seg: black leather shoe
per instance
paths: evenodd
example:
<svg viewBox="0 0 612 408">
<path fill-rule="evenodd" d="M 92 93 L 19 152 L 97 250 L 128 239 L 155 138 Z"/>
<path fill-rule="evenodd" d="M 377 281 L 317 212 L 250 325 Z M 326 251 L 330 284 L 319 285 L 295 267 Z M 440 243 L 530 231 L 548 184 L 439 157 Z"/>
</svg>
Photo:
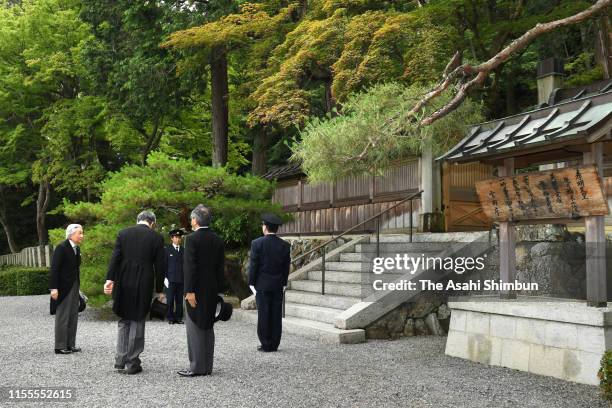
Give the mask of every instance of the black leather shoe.
<svg viewBox="0 0 612 408">
<path fill-rule="evenodd" d="M 55 349 L 55 354 L 71 354 L 73 351 L 70 349 Z"/>
<path fill-rule="evenodd" d="M 189 370 L 181 370 L 177 372 L 180 376 L 185 377 L 191 377 L 204 376 L 208 374 L 201 374 L 195 373 Z"/>
<path fill-rule="evenodd" d="M 181 320 L 178 320 L 173 323 L 177 324 L 183 324 L 185 323 Z"/>
<path fill-rule="evenodd" d="M 116 364 L 115 363 L 114 368 L 118 370 L 123 370 L 125 369 L 125 365 Z"/>
<path fill-rule="evenodd" d="M 175 321 L 171 320 L 169 320 L 168 323 L 169 324 L 171 325 L 177 323 Z"/>
<path fill-rule="evenodd" d="M 74 353 L 77 352 L 81 352 L 82 350 L 81 348 L 73 347 L 68 348 Z"/>
<path fill-rule="evenodd" d="M 270 350 L 265 348 L 262 346 L 258 346 L 257 349 L 258 351 L 263 352 L 270 352 Z"/>
<path fill-rule="evenodd" d="M 126 371 L 126 373 L 131 375 L 139 373 L 143 371 L 142 367 L 139 365 L 135 366 L 133 366 L 129 367 Z"/>
</svg>

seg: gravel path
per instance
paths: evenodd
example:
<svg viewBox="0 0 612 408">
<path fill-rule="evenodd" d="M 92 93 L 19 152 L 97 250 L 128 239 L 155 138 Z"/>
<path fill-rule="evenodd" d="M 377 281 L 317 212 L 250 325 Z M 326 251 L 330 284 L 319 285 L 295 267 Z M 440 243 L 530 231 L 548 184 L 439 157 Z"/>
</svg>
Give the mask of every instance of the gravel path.
<svg viewBox="0 0 612 408">
<path fill-rule="evenodd" d="M 96 312 L 88 308 L 80 317 L 77 344 L 84 352 L 66 356 L 53 354 L 53 318 L 48 315 L 48 296 L 29 297 L 0 297 L 1 351 L 0 386 L 25 387 L 46 387 L 57 386 L 76 387 L 77 402 L 66 406 L 100 407 L 111 406 L 127 407 L 182 406 L 195 403 L 194 407 L 375 407 L 598 407 L 608 406 L 599 398 L 597 387 L 581 385 L 504 368 L 486 366 L 443 355 L 445 339 L 431 336 L 410 338 L 394 341 L 370 341 L 364 344 L 330 346 L 291 335 L 284 335 L 279 352 L 266 354 L 255 351 L 258 342 L 254 325 L 232 321 L 216 325 L 215 369 L 211 377 L 181 378 L 174 372 L 187 366 L 187 351 L 184 325 L 169 325 L 163 322 L 147 322 L 145 351 L 141 356 L 144 372 L 133 376 L 118 373 L 112 368 L 116 333 L 116 321 L 98 321 Z M 12 405 L 22 407 L 36 405 L 20 401 Z"/>
</svg>

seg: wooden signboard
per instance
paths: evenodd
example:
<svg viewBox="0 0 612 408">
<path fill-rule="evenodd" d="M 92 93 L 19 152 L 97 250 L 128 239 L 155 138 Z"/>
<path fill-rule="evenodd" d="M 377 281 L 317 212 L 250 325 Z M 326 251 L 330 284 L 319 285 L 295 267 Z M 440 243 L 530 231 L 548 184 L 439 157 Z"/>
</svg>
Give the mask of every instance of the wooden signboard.
<svg viewBox="0 0 612 408">
<path fill-rule="evenodd" d="M 521 174 L 476 182 L 476 189 L 484 212 L 491 220 L 500 222 L 554 218 L 576 218 L 586 216 L 605 215 L 609 213 L 607 203 L 603 194 L 600 179 L 595 166 L 590 165 L 553 170 Z"/>
</svg>

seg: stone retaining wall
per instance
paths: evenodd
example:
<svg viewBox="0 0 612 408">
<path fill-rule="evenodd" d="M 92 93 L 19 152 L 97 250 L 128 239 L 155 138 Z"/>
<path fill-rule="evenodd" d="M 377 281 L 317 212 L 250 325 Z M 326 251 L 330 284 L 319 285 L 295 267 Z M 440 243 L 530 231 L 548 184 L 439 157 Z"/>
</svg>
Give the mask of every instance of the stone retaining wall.
<svg viewBox="0 0 612 408">
<path fill-rule="evenodd" d="M 517 278 L 519 282 L 538 283 L 539 288 L 538 292 L 528 291 L 519 292 L 520 295 L 555 297 L 571 299 L 586 299 L 585 243 L 583 234 L 569 232 L 564 225 L 543 225 L 517 226 L 516 258 Z M 404 303 L 366 328 L 367 338 L 390 339 L 407 336 L 429 334 L 444 335 L 448 329 L 447 303 L 450 296 L 460 295 L 465 296 L 483 294 L 482 291 L 443 291 L 439 292 L 424 292 L 417 297 L 417 301 Z M 494 234 L 491 248 L 487 253 L 483 271 L 474 271 L 461 275 L 453 274 L 454 282 L 464 282 L 475 280 L 499 279 L 499 251 L 496 234 Z M 609 236 L 607 255 L 612 255 L 612 243 Z M 612 259 L 608 258 L 607 268 L 612 271 Z"/>
<path fill-rule="evenodd" d="M 603 353 L 612 346 L 612 310 L 608 308 L 594 308 L 586 306 L 585 302 L 566 300 L 549 300 L 527 297 L 511 301 L 503 301 L 498 298 L 471 298 L 467 297 L 451 301 L 452 317 L 445 353 L 450 356 L 459 357 L 484 364 L 495 365 L 576 382 L 595 385 L 599 383 L 597 374 Z"/>
</svg>

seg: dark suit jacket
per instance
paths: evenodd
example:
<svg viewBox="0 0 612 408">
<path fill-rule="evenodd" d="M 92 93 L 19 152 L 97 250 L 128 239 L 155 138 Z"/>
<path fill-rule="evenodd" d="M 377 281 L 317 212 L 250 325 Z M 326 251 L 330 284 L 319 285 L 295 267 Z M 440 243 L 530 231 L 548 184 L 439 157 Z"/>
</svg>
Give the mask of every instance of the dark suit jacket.
<svg viewBox="0 0 612 408">
<path fill-rule="evenodd" d="M 49 289 L 57 289 L 59 293 L 57 304 L 59 305 L 69 292 L 75 282 L 80 282 L 80 265 L 81 259 L 79 250 L 77 257 L 68 239 L 59 244 L 55 249 L 52 257 L 49 280 Z"/>
<path fill-rule="evenodd" d="M 119 232 L 109 265 L 106 279 L 114 281 L 113 296 L 113 311 L 120 317 L 130 320 L 143 320 L 150 309 L 154 285 L 156 293 L 161 293 L 163 289 L 163 282 L 165 274 L 165 263 L 164 244 L 162 236 L 143 224 L 139 224 L 125 229 Z"/>
<path fill-rule="evenodd" d="M 224 287 L 224 243 L 210 228 L 201 228 L 186 237 L 185 243 L 184 266 L 184 293 L 195 293 L 197 304 L 194 309 L 186 301 L 186 308 L 189 316 L 200 329 L 209 329 L 213 327 L 217 301 L 217 295 Z"/>
<path fill-rule="evenodd" d="M 172 244 L 165 247 L 166 265 L 166 277 L 169 282 L 182 283 L 184 278 L 183 277 L 183 269 L 184 247 L 181 246 L 179 251 L 177 251 Z"/>
<path fill-rule="evenodd" d="M 253 285 L 257 290 L 268 291 L 282 290 L 287 284 L 290 266 L 290 244 L 273 234 L 270 234 L 253 240 L 251 245 L 250 260 L 248 275 L 249 279 L 249 285 Z"/>
</svg>

